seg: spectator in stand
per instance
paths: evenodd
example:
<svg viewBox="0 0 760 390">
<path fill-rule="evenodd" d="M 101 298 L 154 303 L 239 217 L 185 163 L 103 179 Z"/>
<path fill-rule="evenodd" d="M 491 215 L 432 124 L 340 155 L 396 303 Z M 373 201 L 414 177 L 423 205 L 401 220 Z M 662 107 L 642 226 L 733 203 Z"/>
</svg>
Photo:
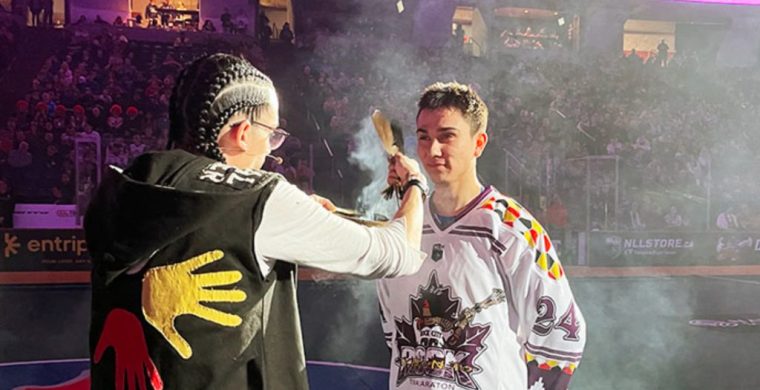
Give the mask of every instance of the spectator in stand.
<svg viewBox="0 0 760 390">
<path fill-rule="evenodd" d="M 29 150 L 29 145 L 26 141 L 21 141 L 15 149 L 11 150 L 8 156 L 8 165 L 13 168 L 24 168 L 30 166 L 33 162 L 33 157 Z"/>
<path fill-rule="evenodd" d="M 262 32 L 262 28 L 265 26 L 269 26 L 270 22 L 270 20 L 266 14 L 266 12 L 261 8 L 258 9 L 257 20 L 257 28 L 256 35 L 259 36 Z"/>
<path fill-rule="evenodd" d="M 631 52 L 629 54 L 626 58 L 632 63 L 640 65 L 641 63 L 642 65 L 642 59 L 637 52 L 635 48 L 632 48 Z"/>
<path fill-rule="evenodd" d="M 42 160 L 43 167 L 41 181 L 41 185 L 45 187 L 50 187 L 58 180 L 62 171 L 62 159 L 58 152 L 58 149 L 56 145 L 51 144 L 46 147 L 44 157 Z"/>
<path fill-rule="evenodd" d="M 58 184 L 53 184 L 51 188 L 50 186 L 50 191 L 49 198 L 46 203 L 55 204 L 66 204 L 68 203 L 63 200 L 63 194 Z"/>
<path fill-rule="evenodd" d="M 140 134 L 142 138 L 143 143 L 147 144 L 147 150 L 164 149 L 165 144 L 159 147 L 156 147 L 155 142 L 156 144 L 156 137 L 154 133 L 154 129 L 149 126 L 145 126 L 139 131 L 135 132 L 136 134 Z"/>
<path fill-rule="evenodd" d="M 567 226 L 568 212 L 559 195 L 554 194 L 546 210 L 546 220 L 550 231 L 564 231 Z"/>
<path fill-rule="evenodd" d="M 21 99 L 16 102 L 16 110 L 14 115 L 16 120 L 18 121 L 25 122 L 25 120 L 29 112 L 29 103 L 27 100 Z"/>
<path fill-rule="evenodd" d="M 249 24 L 249 18 L 247 17 L 245 12 L 241 9 L 239 9 L 238 14 L 235 21 L 235 26 L 236 32 L 237 32 L 241 34 L 246 34 Z"/>
<path fill-rule="evenodd" d="M 13 146 L 14 149 L 18 147 L 21 142 L 25 142 L 27 141 L 27 137 L 26 132 L 20 129 L 17 129 L 14 135 Z"/>
<path fill-rule="evenodd" d="M 53 16 L 54 4 L 53 0 L 43 0 L 42 2 L 42 6 L 44 13 L 44 18 L 43 22 L 44 25 L 49 27 L 53 26 Z"/>
<path fill-rule="evenodd" d="M 189 41 L 189 38 L 186 36 L 184 31 L 180 31 L 178 36 L 174 39 L 173 45 L 175 48 L 182 47 L 187 47 L 191 45 Z"/>
<path fill-rule="evenodd" d="M 0 151 L 6 155 L 12 150 L 14 144 L 13 143 L 16 130 L 16 120 L 13 116 L 6 121 L 6 127 L 0 131 Z"/>
<path fill-rule="evenodd" d="M 39 123 L 45 124 L 46 123 L 51 119 L 53 120 L 57 120 L 63 122 L 65 122 L 67 118 L 67 107 L 62 104 L 57 104 L 54 110 L 54 114 L 53 118 L 48 118 Z"/>
<path fill-rule="evenodd" d="M 77 129 L 73 125 L 69 125 L 64 132 L 60 137 L 61 142 L 61 146 L 65 148 L 67 151 L 73 149 L 74 145 L 77 135 Z M 84 126 L 81 128 L 84 129 Z"/>
<path fill-rule="evenodd" d="M 638 202 L 634 201 L 631 207 L 630 214 L 630 225 L 632 230 L 640 231 L 646 229 L 646 226 L 644 222 L 640 213 L 640 207 Z"/>
<path fill-rule="evenodd" d="M 13 228 L 13 214 L 15 207 L 15 203 L 10 191 L 10 189 L 6 179 L 0 179 L 0 228 Z"/>
<path fill-rule="evenodd" d="M 155 130 L 159 129 L 161 125 L 159 125 L 157 121 L 154 117 L 153 113 L 149 111 L 145 111 L 145 112 L 140 114 L 143 129 L 144 128 L 149 128 L 153 131 L 155 132 Z"/>
<path fill-rule="evenodd" d="M 70 122 L 74 127 L 78 128 L 82 128 L 87 121 L 86 112 L 83 106 L 79 104 L 77 104 L 72 107 L 72 111 L 73 115 Z M 56 128 L 60 128 L 63 127 L 64 123 L 60 123 Z"/>
<path fill-rule="evenodd" d="M 742 229 L 742 228 L 736 215 L 733 206 L 728 206 L 725 210 L 718 215 L 716 222 L 716 227 L 720 230 L 729 231 L 734 230 L 738 230 Z"/>
<path fill-rule="evenodd" d="M 213 23 L 212 20 L 208 19 L 206 19 L 202 27 L 202 31 L 207 32 L 216 32 L 216 28 Z"/>
<path fill-rule="evenodd" d="M 292 43 L 294 36 L 293 31 L 292 31 L 288 22 L 285 22 L 279 35 L 279 39 L 289 45 L 292 45 Z"/>
<path fill-rule="evenodd" d="M 7 161 L 8 159 L 8 153 L 4 152 L 5 151 L 0 151 L 0 178 L 9 178 L 11 174 L 11 170 L 9 166 Z"/>
<path fill-rule="evenodd" d="M 465 41 L 464 43 L 465 33 L 463 27 L 460 23 L 456 23 L 456 28 L 453 34 L 452 33 L 454 47 L 455 49 L 460 48 L 464 45 Z"/>
<path fill-rule="evenodd" d="M 90 111 L 90 114 L 87 121 L 92 127 L 100 131 L 105 129 L 108 120 L 102 111 L 102 107 L 98 105 L 94 105 Z"/>
<path fill-rule="evenodd" d="M 28 7 L 32 17 L 31 20 L 31 26 L 37 26 L 41 25 L 42 21 L 40 17 L 41 11 L 42 13 L 43 7 L 42 0 L 29 0 Z"/>
<path fill-rule="evenodd" d="M 657 47 L 657 61 L 660 67 L 666 67 L 668 62 L 669 52 L 670 47 L 669 47 L 663 38 L 660 43 Z"/>
<path fill-rule="evenodd" d="M 110 110 L 110 115 L 106 121 L 106 128 L 102 129 L 108 134 L 112 135 L 116 135 L 121 134 L 121 130 L 124 123 L 124 119 L 122 116 L 122 109 L 120 105 L 114 103 Z"/>
<path fill-rule="evenodd" d="M 228 8 L 224 8 L 224 12 L 221 16 L 220 18 L 223 30 L 223 32 L 227 33 L 231 33 L 234 32 L 234 25 L 233 23 L 231 14 L 229 12 Z"/>
<path fill-rule="evenodd" d="M 757 231 L 758 223 L 760 220 L 760 216 L 755 212 L 751 208 L 748 203 L 741 203 L 738 207 L 738 223 L 741 229 L 746 230 Z"/>
<path fill-rule="evenodd" d="M 633 158 L 636 163 L 647 163 L 651 154 L 652 147 L 650 142 L 644 135 L 640 135 L 632 145 L 632 147 L 634 154 Z"/>
<path fill-rule="evenodd" d="M 653 66 L 659 67 L 660 66 L 659 61 L 659 59 L 656 52 L 654 51 L 649 51 L 651 52 L 647 53 L 647 57 L 643 64 Z"/>
<path fill-rule="evenodd" d="M 162 69 L 166 74 L 173 73 L 177 73 L 182 66 L 174 57 L 171 53 L 167 53 L 167 54 L 162 64 Z"/>
<path fill-rule="evenodd" d="M 160 7 L 159 12 L 161 24 L 162 27 L 167 28 L 169 27 L 171 20 L 171 16 L 169 12 L 164 11 L 174 9 L 171 0 L 163 0 Z"/>
<path fill-rule="evenodd" d="M 149 0 L 149 2 L 145 8 L 145 17 L 148 22 L 148 27 L 154 27 L 158 26 L 158 20 L 159 14 L 157 5 L 155 4 L 155 0 Z"/>
<path fill-rule="evenodd" d="M 77 140 L 81 140 L 90 142 L 100 144 L 101 138 L 100 133 L 94 130 L 91 125 L 88 124 L 84 127 L 82 132 L 77 133 Z"/>
<path fill-rule="evenodd" d="M 261 26 L 259 37 L 259 41 L 263 49 L 267 49 L 270 45 L 271 40 L 273 33 L 273 31 L 271 27 L 267 24 L 268 25 Z"/>
<path fill-rule="evenodd" d="M 71 179 L 71 172 L 63 171 L 60 176 L 60 180 L 54 188 L 59 194 L 56 201 L 60 204 L 74 204 L 74 184 Z"/>
<path fill-rule="evenodd" d="M 50 145 L 56 147 L 56 152 L 58 151 L 57 147 L 60 143 L 55 139 L 55 135 L 50 131 L 46 131 L 43 136 L 41 142 L 37 146 L 33 146 L 32 151 L 33 155 L 41 155 L 46 154 Z"/>
<path fill-rule="evenodd" d="M 620 155 L 620 154 L 623 150 L 623 144 L 618 139 L 613 137 L 608 144 L 606 150 L 607 148 L 607 154 L 610 155 Z"/>
<path fill-rule="evenodd" d="M 126 116 L 123 120 L 122 128 L 129 134 L 136 133 L 142 130 L 143 125 L 139 110 L 134 106 L 129 106 L 126 111 Z"/>
<path fill-rule="evenodd" d="M 74 81 L 73 74 L 72 70 L 71 70 L 68 62 L 63 62 L 60 67 L 58 74 L 57 81 L 59 86 L 58 89 L 64 90 L 72 86 Z"/>
<path fill-rule="evenodd" d="M 121 137 L 117 137 L 114 141 L 109 144 L 106 150 L 105 166 L 110 166 L 112 165 L 121 168 L 126 168 L 130 160 L 127 147 L 124 143 L 124 141 Z"/>
<path fill-rule="evenodd" d="M 305 158 L 301 157 L 296 158 L 295 170 L 296 172 L 294 184 L 300 188 L 300 189 L 308 194 L 314 193 L 313 180 L 315 175 L 314 171 Z"/>
<path fill-rule="evenodd" d="M 30 152 L 36 151 L 41 141 L 41 137 L 38 122 L 34 121 L 30 123 L 28 129 L 24 134 L 25 138 L 24 140 L 29 143 L 29 148 Z M 40 122 L 44 123 L 45 121 Z"/>
<path fill-rule="evenodd" d="M 36 104 L 36 110 L 32 119 L 32 121 L 38 122 L 46 120 L 48 116 L 48 110 L 53 111 L 56 105 L 50 100 L 50 94 L 46 92 L 42 94 L 42 100 Z"/>
<path fill-rule="evenodd" d="M 687 225 L 685 220 L 680 214 L 676 206 L 671 206 L 669 212 L 665 215 L 664 220 L 665 224 L 667 228 L 681 228 Z"/>
<path fill-rule="evenodd" d="M 125 24 L 122 17 L 120 16 L 116 16 L 115 20 L 114 18 L 113 26 L 118 27 L 124 27 L 125 25 Z"/>
<path fill-rule="evenodd" d="M 134 134 L 132 137 L 132 141 L 129 145 L 128 150 L 128 156 L 130 161 L 131 161 L 138 156 L 144 153 L 147 149 L 147 145 L 142 141 L 142 137 L 138 134 Z"/>
</svg>

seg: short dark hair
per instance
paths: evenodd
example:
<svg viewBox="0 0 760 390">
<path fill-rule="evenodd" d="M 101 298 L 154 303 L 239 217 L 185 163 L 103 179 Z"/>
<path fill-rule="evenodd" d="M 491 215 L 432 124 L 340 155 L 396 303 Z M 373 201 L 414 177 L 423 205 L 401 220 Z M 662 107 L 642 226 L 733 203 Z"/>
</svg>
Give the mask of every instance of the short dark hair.
<svg viewBox="0 0 760 390">
<path fill-rule="evenodd" d="M 436 82 L 425 89 L 419 100 L 417 117 L 419 117 L 420 112 L 425 109 L 434 110 L 440 108 L 455 108 L 459 110 L 467 121 L 471 124 L 472 134 L 486 130 L 488 118 L 488 109 L 486 105 L 474 89 L 466 85 L 455 82 Z"/>
</svg>

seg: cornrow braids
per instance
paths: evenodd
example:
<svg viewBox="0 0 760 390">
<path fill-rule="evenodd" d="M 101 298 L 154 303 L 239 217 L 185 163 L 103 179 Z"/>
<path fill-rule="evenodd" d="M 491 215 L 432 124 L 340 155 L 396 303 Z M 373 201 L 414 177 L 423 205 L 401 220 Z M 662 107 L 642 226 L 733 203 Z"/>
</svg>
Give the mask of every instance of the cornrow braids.
<svg viewBox="0 0 760 390">
<path fill-rule="evenodd" d="M 269 78 L 244 59 L 225 54 L 214 54 L 196 59 L 180 73 L 170 101 L 170 124 L 169 147 L 179 146 L 194 153 L 206 156 L 225 163 L 225 159 L 218 145 L 218 140 L 221 130 L 232 116 L 239 112 L 245 112 L 251 115 L 257 113 L 259 107 L 276 104 L 276 97 L 273 84 Z"/>
<path fill-rule="evenodd" d="M 455 82 L 442 83 L 438 82 L 427 87 L 424 91 L 418 103 L 418 109 L 417 118 L 423 109 L 454 108 L 458 109 L 466 120 L 470 123 L 473 135 L 480 131 L 485 131 L 487 126 L 488 114 L 488 109 L 485 103 L 479 96 L 475 90 L 466 85 Z"/>
</svg>

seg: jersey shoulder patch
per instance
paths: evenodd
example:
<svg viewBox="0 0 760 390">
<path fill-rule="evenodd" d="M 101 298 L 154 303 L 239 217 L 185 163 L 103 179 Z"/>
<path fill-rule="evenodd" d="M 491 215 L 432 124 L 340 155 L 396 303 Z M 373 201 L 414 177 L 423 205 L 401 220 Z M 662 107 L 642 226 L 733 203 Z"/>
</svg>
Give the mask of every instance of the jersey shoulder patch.
<svg viewBox="0 0 760 390">
<path fill-rule="evenodd" d="M 494 192 L 479 205 L 478 209 L 488 210 L 496 214 L 498 218 L 506 229 L 524 240 L 535 253 L 534 263 L 550 278 L 557 281 L 564 277 L 564 270 L 560 262 L 555 249 L 548 234 L 540 223 L 522 206 L 515 200 L 494 190 Z"/>
</svg>

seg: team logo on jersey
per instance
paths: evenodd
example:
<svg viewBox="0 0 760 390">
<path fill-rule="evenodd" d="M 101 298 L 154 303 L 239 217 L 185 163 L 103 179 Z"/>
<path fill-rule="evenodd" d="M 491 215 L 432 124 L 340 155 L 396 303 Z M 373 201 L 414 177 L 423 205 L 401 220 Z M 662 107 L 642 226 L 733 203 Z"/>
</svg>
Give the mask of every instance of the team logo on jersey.
<svg viewBox="0 0 760 390">
<path fill-rule="evenodd" d="M 441 260 L 443 256 L 444 248 L 443 244 L 437 243 L 433 245 L 431 256 L 432 260 L 437 261 Z"/>
<path fill-rule="evenodd" d="M 504 290 L 494 289 L 490 295 L 471 307 L 460 309 L 461 299 L 451 296 L 451 288 L 442 286 L 438 281 L 437 275 L 433 271 L 427 286 L 420 286 L 418 295 L 411 298 L 411 319 L 395 318 L 397 357 L 395 363 L 399 368 L 396 382 L 397 386 L 407 380 L 414 384 L 429 386 L 432 379 L 451 382 L 468 389 L 481 390 L 474 377 L 483 370 L 474 363 L 485 348 L 484 341 L 491 331 L 491 324 L 473 324 L 475 315 L 488 308 L 506 301 Z"/>
</svg>

